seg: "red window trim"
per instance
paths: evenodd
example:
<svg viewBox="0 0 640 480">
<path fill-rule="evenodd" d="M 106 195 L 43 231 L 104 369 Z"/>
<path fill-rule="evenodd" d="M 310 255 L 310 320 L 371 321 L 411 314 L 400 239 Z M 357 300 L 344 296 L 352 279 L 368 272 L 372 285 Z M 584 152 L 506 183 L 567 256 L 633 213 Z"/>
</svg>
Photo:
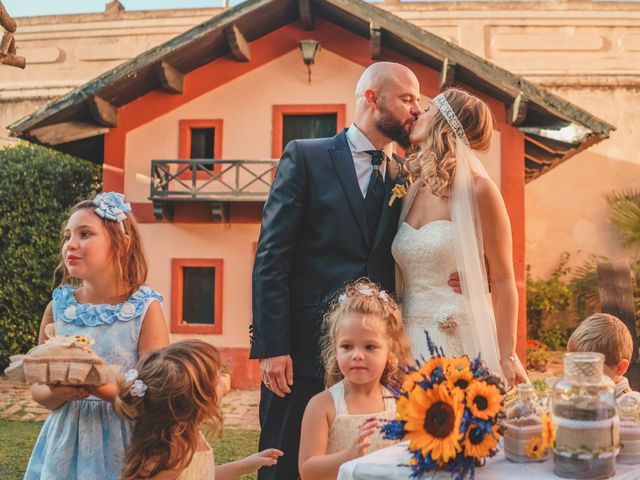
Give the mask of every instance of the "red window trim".
<svg viewBox="0 0 640 480">
<path fill-rule="evenodd" d="M 183 119 L 179 121 L 179 159 L 186 160 L 190 159 L 191 145 L 191 129 L 196 128 L 214 128 L 214 148 L 213 157 L 216 161 L 222 159 L 222 147 L 223 119 Z M 207 179 L 210 177 L 204 172 L 198 172 L 197 179 Z M 221 165 L 216 165 L 212 172 L 219 172 L 222 170 Z M 190 178 L 190 173 L 185 173 L 179 178 Z"/>
<path fill-rule="evenodd" d="M 282 140 L 283 128 L 283 119 L 285 115 L 305 115 L 328 114 L 333 113 L 337 114 L 337 133 L 345 128 L 346 104 L 315 104 L 305 105 L 299 104 L 297 105 L 273 105 L 272 136 L 272 158 L 279 159 L 284 148 Z"/>
<path fill-rule="evenodd" d="M 222 334 L 222 327 L 223 321 L 222 317 L 223 271 L 223 259 L 196 259 L 174 258 L 171 262 L 172 279 L 171 284 L 172 293 L 171 300 L 171 333 L 206 334 Z M 182 316 L 183 284 L 183 267 L 210 267 L 215 269 L 215 287 L 214 296 L 215 300 L 214 311 L 214 325 L 191 324 L 185 323 Z"/>
</svg>

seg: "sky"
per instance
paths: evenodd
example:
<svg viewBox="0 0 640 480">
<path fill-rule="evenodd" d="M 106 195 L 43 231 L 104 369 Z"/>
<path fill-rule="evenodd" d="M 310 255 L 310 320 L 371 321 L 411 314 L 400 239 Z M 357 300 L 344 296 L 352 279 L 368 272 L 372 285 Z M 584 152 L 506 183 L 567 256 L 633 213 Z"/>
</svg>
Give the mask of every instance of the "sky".
<svg viewBox="0 0 640 480">
<path fill-rule="evenodd" d="M 1 0 L 11 17 L 36 16 L 41 15 L 64 14 L 103 12 L 109 0 Z M 224 0 L 120 0 L 126 10 L 156 10 L 161 9 L 184 8 L 221 7 Z M 238 0 L 229 0 L 232 6 L 240 2 Z"/>
<path fill-rule="evenodd" d="M 1 0 L 12 17 L 16 17 L 46 15 L 103 12 L 109 0 Z M 185 8 L 220 7 L 224 0 L 120 0 L 126 10 L 157 10 L 162 9 Z M 242 0 L 228 0 L 231 6 L 238 4 Z M 429 1 L 452 1 L 450 0 L 425 0 Z M 640 0 L 617 0 L 635 2 Z M 608 0 L 595 0 L 599 2 Z M 488 1 L 486 0 L 474 0 L 478 1 Z"/>
</svg>

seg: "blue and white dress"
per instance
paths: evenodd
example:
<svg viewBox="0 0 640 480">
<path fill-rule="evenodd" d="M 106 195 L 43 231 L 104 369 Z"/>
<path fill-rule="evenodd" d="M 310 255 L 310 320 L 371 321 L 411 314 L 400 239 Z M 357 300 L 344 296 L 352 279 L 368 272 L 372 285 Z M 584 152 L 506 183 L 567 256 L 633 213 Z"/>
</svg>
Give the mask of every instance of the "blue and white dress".
<svg viewBox="0 0 640 480">
<path fill-rule="evenodd" d="M 118 480 L 122 468 L 125 449 L 129 441 L 131 430 L 130 423 L 117 415 L 112 404 L 91 396 L 84 400 L 67 402 L 49 414 L 42 428 L 32 453 L 24 480 L 47 479 Z M 143 285 L 124 302 L 116 305 L 106 304 L 97 305 L 77 303 L 72 285 L 63 285 L 53 292 L 53 316 L 57 335 L 90 335 L 94 340 L 93 350 L 109 364 L 122 366 L 123 371 L 133 368 L 137 362 L 138 338 L 147 309 L 153 301 L 162 301 L 162 296 Z"/>
</svg>

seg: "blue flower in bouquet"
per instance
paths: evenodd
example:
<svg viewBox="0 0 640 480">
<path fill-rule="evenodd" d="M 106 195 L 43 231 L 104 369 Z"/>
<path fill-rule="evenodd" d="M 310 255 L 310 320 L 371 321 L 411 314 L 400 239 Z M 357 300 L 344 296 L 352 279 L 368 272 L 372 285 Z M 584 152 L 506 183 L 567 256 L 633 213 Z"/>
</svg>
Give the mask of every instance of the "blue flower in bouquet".
<svg viewBox="0 0 640 480">
<path fill-rule="evenodd" d="M 433 344 L 427 332 L 425 332 L 432 359 L 422 359 L 406 369 L 406 377 L 400 388 L 396 392 L 398 418 L 381 427 L 386 439 L 409 440 L 410 463 L 413 477 L 419 477 L 422 473 L 439 469 L 450 472 L 456 480 L 474 477 L 476 465 L 482 465 L 487 457 L 495 455 L 501 431 L 498 421 L 503 417 L 503 406 L 504 388 L 499 377 L 491 373 L 479 357 L 472 361 L 467 357 L 445 357 L 441 348 Z"/>
</svg>

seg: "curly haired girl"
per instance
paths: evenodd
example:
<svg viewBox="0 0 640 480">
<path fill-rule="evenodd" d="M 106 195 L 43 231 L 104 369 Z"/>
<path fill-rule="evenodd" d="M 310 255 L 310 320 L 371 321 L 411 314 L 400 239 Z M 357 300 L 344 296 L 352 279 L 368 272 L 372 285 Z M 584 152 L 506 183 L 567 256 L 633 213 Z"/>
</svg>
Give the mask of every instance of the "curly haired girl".
<svg viewBox="0 0 640 480">
<path fill-rule="evenodd" d="M 342 463 L 388 445 L 377 432 L 378 420 L 395 419 L 395 403 L 386 385 L 399 384 L 402 372 L 401 367 L 407 364 L 410 352 L 408 342 L 405 337 L 402 317 L 398 305 L 389 295 L 368 280 L 359 280 L 350 284 L 338 295 L 325 319 L 326 335 L 324 339 L 322 353 L 325 366 L 325 381 L 328 389 L 312 398 L 307 407 L 303 418 L 299 464 L 302 479 L 335 479 Z"/>
<path fill-rule="evenodd" d="M 140 360 L 136 370 L 129 371 L 121 382 L 115 405 L 117 412 L 133 421 L 133 432 L 130 446 L 126 450 L 121 480 L 147 479 L 162 480 L 174 480 L 235 479 L 244 474 L 253 472 L 264 466 L 275 465 L 282 452 L 275 449 L 268 449 L 240 460 L 215 467 L 212 451 L 200 432 L 201 425 L 208 423 L 214 432 L 219 433 L 223 424 L 219 404 L 221 393 L 219 385 L 220 367 L 219 356 L 216 347 L 199 340 L 185 340 L 153 352 Z"/>
</svg>

